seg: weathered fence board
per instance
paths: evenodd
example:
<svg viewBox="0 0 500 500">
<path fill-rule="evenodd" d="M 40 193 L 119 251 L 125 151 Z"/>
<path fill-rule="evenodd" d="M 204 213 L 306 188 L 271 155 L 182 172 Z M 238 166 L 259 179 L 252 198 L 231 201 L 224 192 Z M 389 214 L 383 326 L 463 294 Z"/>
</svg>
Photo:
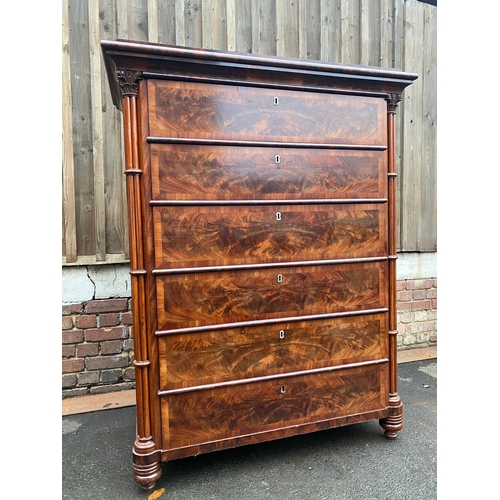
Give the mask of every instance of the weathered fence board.
<svg viewBox="0 0 500 500">
<path fill-rule="evenodd" d="M 99 47 L 100 39 L 128 39 L 254 53 L 400 68 L 421 75 L 406 91 L 397 116 L 398 151 L 397 158 L 399 176 L 397 186 L 399 229 L 397 236 L 398 249 L 402 251 L 436 251 L 436 7 L 413 0 L 99 0 L 63 0 L 63 97 L 62 101 L 63 123 L 63 239 L 62 244 L 63 264 L 113 263 L 127 260 L 128 252 L 125 189 L 122 161 L 123 150 L 120 114 L 112 104 Z"/>
<path fill-rule="evenodd" d="M 63 0 L 62 31 L 62 156 L 63 178 L 62 194 L 63 212 L 63 226 L 62 230 L 63 242 L 62 252 L 69 262 L 73 262 L 77 260 L 76 223 L 76 211 L 74 167 L 73 144 L 72 101 L 70 75 L 70 59 L 69 48 L 70 34 L 68 0 Z"/>
</svg>

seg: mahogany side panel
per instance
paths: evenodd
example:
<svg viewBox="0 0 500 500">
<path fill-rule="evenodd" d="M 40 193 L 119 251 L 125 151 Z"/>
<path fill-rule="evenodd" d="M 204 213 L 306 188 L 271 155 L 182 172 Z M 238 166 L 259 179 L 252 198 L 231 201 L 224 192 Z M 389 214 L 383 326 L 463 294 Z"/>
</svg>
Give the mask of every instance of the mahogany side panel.
<svg viewBox="0 0 500 500">
<path fill-rule="evenodd" d="M 156 268 L 163 269 L 182 267 L 237 265 L 276 262 L 321 260 L 385 256 L 387 252 L 386 216 L 387 204 L 356 205 L 294 205 L 248 206 L 156 207 L 154 212 L 155 228 Z"/>
<path fill-rule="evenodd" d="M 195 332 L 168 335 L 159 337 L 160 389 L 166 390 L 283 373 L 289 371 L 310 370 L 336 365 L 387 358 L 387 313 L 359 316 L 279 323 L 254 327 L 242 327 L 225 329 L 220 331 Z"/>
<path fill-rule="evenodd" d="M 195 201 L 218 200 L 291 200 L 316 199 L 360 199 L 364 198 L 387 199 L 387 184 L 384 177 L 387 172 L 387 153 L 383 151 L 372 151 L 262 147 L 233 147 L 209 145 L 151 144 L 151 164 L 153 180 L 153 200 Z"/>
<path fill-rule="evenodd" d="M 304 315 L 324 314 L 343 311 L 353 311 L 387 307 L 387 261 L 356 264 L 290 267 L 245 271 L 228 271 L 162 275 L 157 277 L 158 303 L 158 329 L 165 330 L 252 320 Z"/>
<path fill-rule="evenodd" d="M 149 80 L 150 133 L 156 137 L 266 141 L 361 144 L 368 145 L 386 145 L 385 104 L 382 99 L 375 97 L 305 92 L 277 89 L 255 88 L 251 87 L 162 80 Z"/>
</svg>

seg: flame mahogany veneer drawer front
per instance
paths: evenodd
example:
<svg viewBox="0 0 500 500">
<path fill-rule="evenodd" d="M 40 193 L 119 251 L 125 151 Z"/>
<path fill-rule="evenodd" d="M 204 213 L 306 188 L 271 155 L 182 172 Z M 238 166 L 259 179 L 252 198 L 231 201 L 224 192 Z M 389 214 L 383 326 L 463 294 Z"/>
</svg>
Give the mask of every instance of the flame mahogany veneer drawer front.
<svg viewBox="0 0 500 500">
<path fill-rule="evenodd" d="M 322 368 L 330 366 L 387 358 L 387 313 L 372 314 L 299 321 L 280 322 L 258 326 L 251 326 L 165 335 L 158 338 L 160 371 L 160 389 L 165 390 L 189 387 L 233 380 Z"/>
<path fill-rule="evenodd" d="M 224 200 L 281 200 L 387 198 L 387 151 L 372 151 L 261 147 L 238 147 L 174 144 L 151 144 L 152 200 L 185 200 L 189 201 Z"/>
<path fill-rule="evenodd" d="M 149 135 L 156 137 L 257 141 L 273 142 L 277 141 L 324 144 L 355 144 L 383 146 L 387 144 L 386 114 L 387 110 L 385 100 L 376 97 L 262 88 L 241 86 L 160 80 L 148 80 L 149 118 Z"/>
<path fill-rule="evenodd" d="M 379 257 L 387 255 L 386 234 L 387 204 L 324 205 L 229 206 L 155 207 L 154 212 L 156 268 L 167 268 L 255 264 L 262 262 L 304 261 L 364 257 Z"/>
<path fill-rule="evenodd" d="M 159 330 L 167 330 L 245 321 L 362 310 L 387 307 L 387 261 L 365 263 L 310 266 L 280 267 L 266 269 L 201 272 L 181 274 L 170 274 L 157 276 L 157 317 Z"/>
<path fill-rule="evenodd" d="M 314 374 L 278 378 L 271 380 L 189 392 L 181 394 L 167 394 L 161 398 L 161 405 L 163 436 L 163 446 L 168 449 L 187 447 L 200 444 L 286 428 L 324 420 L 337 418 L 380 410 L 386 407 L 388 395 L 385 382 L 388 375 L 388 363 L 383 363 L 361 367 L 354 367 Z"/>
</svg>

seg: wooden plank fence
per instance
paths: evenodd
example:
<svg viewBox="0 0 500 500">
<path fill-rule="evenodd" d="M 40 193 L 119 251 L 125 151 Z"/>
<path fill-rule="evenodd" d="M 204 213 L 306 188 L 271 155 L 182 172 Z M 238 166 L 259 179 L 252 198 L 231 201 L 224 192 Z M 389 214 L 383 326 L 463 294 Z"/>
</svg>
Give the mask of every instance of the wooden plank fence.
<svg viewBox="0 0 500 500">
<path fill-rule="evenodd" d="M 63 265 L 127 262 L 128 256 L 125 187 L 122 158 L 121 115 L 112 104 L 100 49 L 100 40 L 118 38 L 253 53 L 398 68 L 420 74 L 419 79 L 405 91 L 397 116 L 399 143 L 397 154 L 399 219 L 398 251 L 437 251 L 436 216 L 437 124 L 436 55 L 437 7 L 413 0 L 62 0 L 62 49 L 63 187 L 62 191 L 63 229 L 62 253 Z"/>
</svg>

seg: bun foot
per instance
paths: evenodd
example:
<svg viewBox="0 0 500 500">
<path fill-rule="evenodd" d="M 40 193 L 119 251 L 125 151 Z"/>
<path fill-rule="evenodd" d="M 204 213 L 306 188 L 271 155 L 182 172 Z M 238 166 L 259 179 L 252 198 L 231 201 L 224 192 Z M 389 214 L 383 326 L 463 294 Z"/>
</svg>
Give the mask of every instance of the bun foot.
<svg viewBox="0 0 500 500">
<path fill-rule="evenodd" d="M 403 415 L 398 415 L 392 416 L 379 420 L 379 423 L 385 431 L 385 435 L 387 439 L 396 439 L 399 431 L 403 428 Z"/>
<path fill-rule="evenodd" d="M 142 439 L 138 438 L 134 444 L 133 457 L 133 478 L 140 486 L 143 491 L 151 491 L 155 486 L 157 480 L 162 476 L 162 471 L 159 452 L 154 449 L 154 444 L 151 439 Z"/>
</svg>

